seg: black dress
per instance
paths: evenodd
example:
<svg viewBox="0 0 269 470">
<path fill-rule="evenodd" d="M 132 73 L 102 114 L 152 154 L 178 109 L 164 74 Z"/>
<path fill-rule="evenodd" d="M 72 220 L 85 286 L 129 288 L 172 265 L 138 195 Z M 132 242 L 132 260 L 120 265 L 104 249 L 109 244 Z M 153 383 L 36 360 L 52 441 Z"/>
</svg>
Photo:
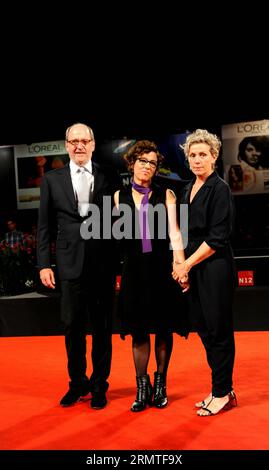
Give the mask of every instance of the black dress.
<svg viewBox="0 0 269 470">
<path fill-rule="evenodd" d="M 121 320 L 121 335 L 122 339 L 126 334 L 141 335 L 148 333 L 158 333 L 175 332 L 183 336 L 187 337 L 189 330 L 185 298 L 180 286 L 171 278 L 173 253 L 170 248 L 168 234 L 166 229 L 165 239 L 158 239 L 158 216 L 154 216 L 154 234 L 151 233 L 152 240 L 152 251 L 148 253 L 142 253 L 142 240 L 134 238 L 135 231 L 134 227 L 138 222 L 139 212 L 135 205 L 132 195 L 132 187 L 120 191 L 119 204 L 127 204 L 132 210 L 132 238 L 123 240 L 123 250 L 124 256 L 121 285 L 119 296 L 119 316 Z M 148 202 L 154 207 L 159 204 L 165 205 L 166 190 L 155 186 Z M 166 228 L 167 226 L 167 215 L 166 217 Z"/>
</svg>

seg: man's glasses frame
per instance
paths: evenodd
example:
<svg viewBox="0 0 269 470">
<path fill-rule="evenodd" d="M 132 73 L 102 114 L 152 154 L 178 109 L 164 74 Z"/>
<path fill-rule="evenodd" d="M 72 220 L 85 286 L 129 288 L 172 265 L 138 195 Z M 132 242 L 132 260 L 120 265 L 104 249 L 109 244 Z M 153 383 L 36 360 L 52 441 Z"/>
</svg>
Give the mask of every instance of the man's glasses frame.
<svg viewBox="0 0 269 470">
<path fill-rule="evenodd" d="M 87 146 L 91 141 L 92 143 L 93 139 L 74 139 L 72 140 L 67 140 L 66 142 L 72 145 L 73 146 L 78 146 L 79 144 L 80 143 L 85 146 Z"/>
</svg>

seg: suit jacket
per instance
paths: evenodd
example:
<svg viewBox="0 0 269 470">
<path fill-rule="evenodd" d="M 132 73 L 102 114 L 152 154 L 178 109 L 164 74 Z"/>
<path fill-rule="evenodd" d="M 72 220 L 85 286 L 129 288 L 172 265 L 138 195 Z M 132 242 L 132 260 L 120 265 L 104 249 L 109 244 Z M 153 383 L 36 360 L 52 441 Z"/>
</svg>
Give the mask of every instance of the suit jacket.
<svg viewBox="0 0 269 470">
<path fill-rule="evenodd" d="M 51 268 L 50 249 L 50 241 L 52 237 L 53 228 L 56 228 L 56 261 L 60 280 L 74 279 L 79 277 L 82 271 L 85 253 L 86 244 L 87 242 L 87 254 L 90 250 L 98 262 L 104 262 L 108 252 L 111 250 L 111 240 L 95 240 L 93 239 L 86 241 L 80 236 L 80 227 L 84 220 L 78 213 L 78 205 L 75 196 L 72 183 L 69 164 L 64 167 L 47 172 L 43 177 L 41 187 L 37 245 L 37 256 L 39 269 L 47 268 Z M 103 196 L 112 196 L 112 187 L 108 179 L 97 164 L 93 162 L 94 190 L 91 202 L 99 206 L 102 222 L 102 212 Z"/>
</svg>

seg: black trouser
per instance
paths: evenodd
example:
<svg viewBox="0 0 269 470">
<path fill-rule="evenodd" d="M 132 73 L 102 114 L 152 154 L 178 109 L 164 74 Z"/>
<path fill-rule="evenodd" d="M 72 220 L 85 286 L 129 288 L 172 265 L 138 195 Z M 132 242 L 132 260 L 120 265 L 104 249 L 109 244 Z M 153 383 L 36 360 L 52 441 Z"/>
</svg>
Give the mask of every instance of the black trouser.
<svg viewBox="0 0 269 470">
<path fill-rule="evenodd" d="M 232 379 L 234 362 L 235 352 L 234 336 L 232 331 L 231 331 L 225 335 L 216 333 L 213 334 L 205 329 L 199 329 L 198 333 L 206 350 L 207 360 L 212 372 L 212 396 L 221 397 L 227 395 L 232 390 L 233 386 Z"/>
<path fill-rule="evenodd" d="M 201 303 L 201 294 L 194 281 L 189 293 L 190 307 L 193 326 L 199 335 L 206 350 L 207 360 L 212 372 L 212 392 L 213 396 L 220 397 L 227 395 L 233 388 L 232 378 L 235 354 L 235 346 L 233 328 L 232 301 L 231 299 L 232 295 L 228 293 L 221 303 L 217 298 L 215 292 L 210 291 L 204 295 Z"/>
<path fill-rule="evenodd" d="M 88 319 L 90 319 L 90 323 L 92 335 L 92 373 L 90 379 L 90 384 L 91 390 L 106 390 L 108 386 L 107 380 L 110 374 L 112 350 L 112 310 L 111 293 L 114 285 L 109 286 L 108 293 L 102 284 L 102 277 L 99 277 L 97 271 L 90 276 L 85 270 L 79 279 L 61 281 L 62 295 L 61 308 L 62 316 L 65 326 L 65 340 L 68 362 L 68 371 L 71 381 L 70 387 L 75 388 L 79 388 L 84 386 L 87 380 L 86 371 L 87 367 L 86 354 L 86 338 Z"/>
</svg>

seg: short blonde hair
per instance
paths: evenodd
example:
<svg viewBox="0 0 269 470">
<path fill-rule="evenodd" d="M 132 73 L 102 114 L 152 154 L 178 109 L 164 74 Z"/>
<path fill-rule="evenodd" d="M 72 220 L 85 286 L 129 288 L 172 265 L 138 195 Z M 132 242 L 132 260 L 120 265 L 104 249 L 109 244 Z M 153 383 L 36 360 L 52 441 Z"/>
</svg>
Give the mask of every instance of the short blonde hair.
<svg viewBox="0 0 269 470">
<path fill-rule="evenodd" d="M 209 145 L 210 149 L 210 151 L 215 158 L 217 158 L 218 157 L 221 146 L 221 142 L 217 135 L 208 132 L 207 130 L 203 129 L 197 129 L 192 133 L 187 136 L 185 144 L 182 145 L 185 155 L 188 158 L 190 151 L 191 144 L 192 145 L 198 143 L 204 143 Z"/>
</svg>

